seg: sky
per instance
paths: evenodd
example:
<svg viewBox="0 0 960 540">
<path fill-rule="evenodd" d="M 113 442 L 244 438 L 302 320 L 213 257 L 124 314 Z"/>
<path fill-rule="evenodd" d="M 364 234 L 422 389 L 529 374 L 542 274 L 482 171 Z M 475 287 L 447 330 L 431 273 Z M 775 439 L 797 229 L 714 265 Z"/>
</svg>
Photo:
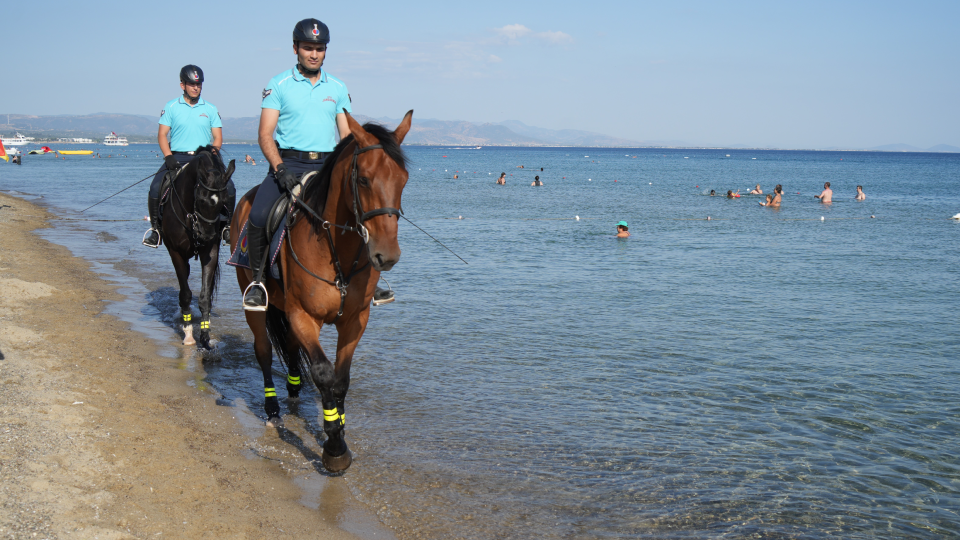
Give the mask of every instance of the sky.
<svg viewBox="0 0 960 540">
<path fill-rule="evenodd" d="M 925 148 L 940 144 L 960 145 L 960 1 L 787 2 L 633 1 L 338 2 L 201 2 L 185 4 L 99 1 L 63 2 L 54 0 L 33 8 L 24 3 L 3 11 L 4 70 L 0 70 L 0 113 L 48 115 L 106 112 L 158 115 L 166 102 L 179 96 L 179 68 L 192 62 L 205 72 L 203 97 L 218 107 L 223 117 L 258 116 L 262 89 L 273 76 L 296 65 L 291 34 L 296 21 L 313 16 L 328 24 L 332 35 L 324 68 L 347 84 L 356 114 L 395 118 L 414 108 L 414 118 L 492 122 L 515 120 L 543 128 L 587 130 L 637 141 L 682 141 L 688 144 L 726 146 L 739 144 L 785 148 L 864 148 L 899 142 Z"/>
</svg>

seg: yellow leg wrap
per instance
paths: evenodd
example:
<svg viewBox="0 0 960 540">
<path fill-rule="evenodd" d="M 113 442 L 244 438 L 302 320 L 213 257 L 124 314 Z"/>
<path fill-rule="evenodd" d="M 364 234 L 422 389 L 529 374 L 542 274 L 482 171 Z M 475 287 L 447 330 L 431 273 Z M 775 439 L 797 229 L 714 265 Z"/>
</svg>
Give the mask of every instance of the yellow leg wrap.
<svg viewBox="0 0 960 540">
<path fill-rule="evenodd" d="M 265 388 L 265 397 L 276 397 L 276 393 L 275 388 Z"/>
<path fill-rule="evenodd" d="M 345 425 L 345 415 L 340 415 L 337 409 L 323 409 L 324 420 L 326 421 L 335 422 L 339 421 L 341 426 Z"/>
<path fill-rule="evenodd" d="M 210 328 L 210 322 L 208 321 L 201 321 L 200 325 L 200 329 L 203 330 L 209 330 Z"/>
<path fill-rule="evenodd" d="M 183 322 L 191 322 L 192 320 L 192 314 L 186 313 L 184 314 L 182 314 L 182 318 Z"/>
<path fill-rule="evenodd" d="M 287 377 L 287 382 L 292 385 L 300 385 L 301 383 L 301 378 L 298 376 L 296 377 L 289 375 Z"/>
</svg>

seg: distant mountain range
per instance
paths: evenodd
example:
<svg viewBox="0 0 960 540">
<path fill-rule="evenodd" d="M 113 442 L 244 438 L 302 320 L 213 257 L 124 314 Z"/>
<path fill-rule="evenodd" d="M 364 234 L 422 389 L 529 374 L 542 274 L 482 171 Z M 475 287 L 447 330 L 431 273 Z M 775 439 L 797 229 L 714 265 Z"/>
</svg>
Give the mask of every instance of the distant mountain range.
<svg viewBox="0 0 960 540">
<path fill-rule="evenodd" d="M 446 146 L 563 146 L 586 147 L 699 147 L 675 140 L 655 141 L 635 141 L 587 131 L 569 129 L 555 130 L 530 126 L 515 120 L 493 123 L 481 123 L 414 118 L 414 125 L 403 143 L 411 145 Z M 15 114 L 0 114 L 0 134 L 11 135 L 17 130 L 26 136 L 49 140 L 64 137 L 85 137 L 98 140 L 111 131 L 126 137 L 132 142 L 155 142 L 158 118 L 154 116 L 102 113 L 87 115 L 64 115 L 42 116 Z M 259 117 L 222 118 L 226 142 L 256 142 Z M 960 147 L 943 144 L 924 149 L 904 144 L 893 144 L 867 148 L 825 148 L 825 150 L 862 150 L 896 152 L 960 152 Z M 373 121 L 394 128 L 401 120 L 385 117 L 373 118 L 357 114 L 355 118 L 362 123 Z M 744 145 L 732 145 L 725 148 L 740 148 Z"/>
</svg>

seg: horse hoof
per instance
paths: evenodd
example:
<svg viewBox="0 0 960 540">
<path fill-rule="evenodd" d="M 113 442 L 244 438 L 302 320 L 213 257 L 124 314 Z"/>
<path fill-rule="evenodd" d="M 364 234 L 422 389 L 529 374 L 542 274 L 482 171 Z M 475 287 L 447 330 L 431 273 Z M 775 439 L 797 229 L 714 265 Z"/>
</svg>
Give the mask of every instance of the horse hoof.
<svg viewBox="0 0 960 540">
<path fill-rule="evenodd" d="M 271 427 L 276 428 L 283 427 L 283 419 L 280 417 L 270 417 L 266 422 L 266 427 Z"/>
<path fill-rule="evenodd" d="M 301 402 L 301 398 L 298 396 L 288 396 L 285 400 L 286 404 L 287 403 L 297 404 Z"/>
<path fill-rule="evenodd" d="M 335 457 L 330 456 L 325 450 L 322 455 L 322 463 L 326 470 L 332 473 L 336 473 L 344 471 L 350 467 L 352 463 L 352 454 L 348 449 L 340 456 Z"/>
<path fill-rule="evenodd" d="M 196 341 L 195 340 L 192 336 L 189 335 L 185 337 L 183 341 L 183 345 L 196 345 Z"/>
</svg>

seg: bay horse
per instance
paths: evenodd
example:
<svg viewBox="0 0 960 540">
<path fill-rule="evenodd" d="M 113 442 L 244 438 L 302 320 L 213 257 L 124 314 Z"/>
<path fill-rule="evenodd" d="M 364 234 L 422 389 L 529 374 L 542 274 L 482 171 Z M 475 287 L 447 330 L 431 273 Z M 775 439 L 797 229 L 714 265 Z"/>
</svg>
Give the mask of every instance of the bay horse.
<svg viewBox="0 0 960 540">
<path fill-rule="evenodd" d="M 234 159 L 225 169 L 221 158 L 214 147 L 206 146 L 198 149 L 194 159 L 182 167 L 172 183 L 161 214 L 161 237 L 173 263 L 179 283 L 179 302 L 184 339 L 183 345 L 200 344 L 204 349 L 209 349 L 210 314 L 213 296 L 218 284 L 220 269 L 219 263 L 220 233 L 220 213 L 225 201 L 226 186 L 235 169 Z M 191 308 L 192 292 L 189 286 L 190 262 L 191 257 L 198 257 L 202 270 L 202 286 L 198 303 L 201 312 L 199 337 L 194 340 Z"/>
<path fill-rule="evenodd" d="M 279 427 L 283 425 L 271 370 L 273 346 L 288 370 L 286 389 L 291 402 L 299 400 L 302 373 L 306 373 L 319 391 L 326 439 L 323 445 L 322 463 L 329 472 L 345 471 L 353 461 L 344 436 L 344 402 L 349 387 L 352 358 L 367 325 L 371 300 L 381 272 L 391 270 L 402 255 L 397 237 L 402 191 L 407 181 L 406 158 L 400 146 L 412 123 L 411 109 L 393 133 L 375 123 L 362 126 L 346 112 L 351 134 L 340 141 L 319 172 L 303 189 L 302 199 L 294 196 L 296 213 L 288 217 L 288 230 L 274 264 L 280 264 L 280 280 L 265 279 L 269 300 L 267 312 L 245 311 L 246 320 L 254 335 L 254 351 L 264 377 L 266 426 Z M 231 246 L 234 250 L 258 188 L 254 188 L 240 199 L 231 226 Z M 334 325 L 338 333 L 335 363 L 330 361 L 319 344 L 319 333 L 323 324 Z M 251 270 L 237 266 L 239 290 L 244 291 L 253 278 Z"/>
</svg>

